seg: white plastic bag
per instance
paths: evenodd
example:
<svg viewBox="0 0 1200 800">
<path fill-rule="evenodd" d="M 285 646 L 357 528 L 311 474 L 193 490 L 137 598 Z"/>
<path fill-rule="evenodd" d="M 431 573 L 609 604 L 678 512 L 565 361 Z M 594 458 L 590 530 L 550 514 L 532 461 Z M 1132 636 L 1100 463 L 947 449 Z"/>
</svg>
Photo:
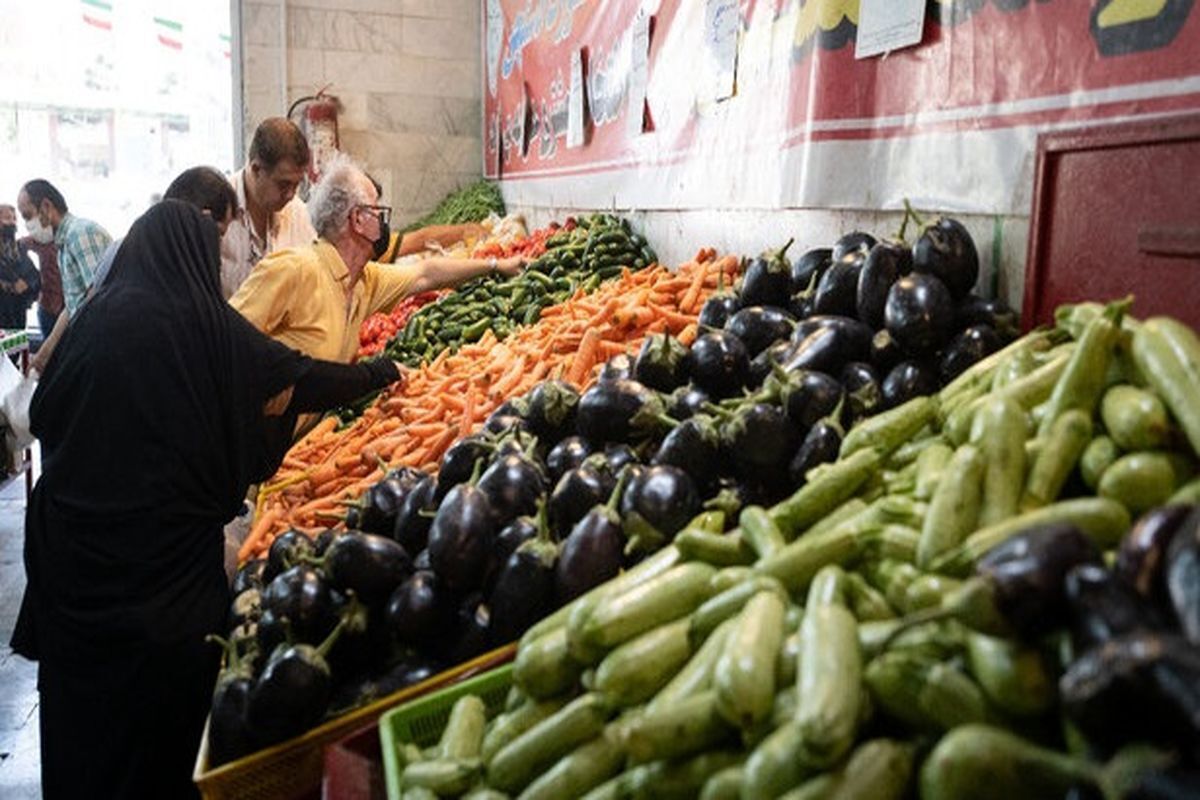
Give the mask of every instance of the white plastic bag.
<svg viewBox="0 0 1200 800">
<path fill-rule="evenodd" d="M 21 463 L 20 453 L 33 443 L 34 438 L 30 431 L 29 409 L 37 383 L 37 374 L 34 370 L 28 375 L 23 375 L 7 357 L 0 357 L 0 412 L 3 416 L 6 427 L 6 445 L 11 457 L 9 463 Z"/>
</svg>

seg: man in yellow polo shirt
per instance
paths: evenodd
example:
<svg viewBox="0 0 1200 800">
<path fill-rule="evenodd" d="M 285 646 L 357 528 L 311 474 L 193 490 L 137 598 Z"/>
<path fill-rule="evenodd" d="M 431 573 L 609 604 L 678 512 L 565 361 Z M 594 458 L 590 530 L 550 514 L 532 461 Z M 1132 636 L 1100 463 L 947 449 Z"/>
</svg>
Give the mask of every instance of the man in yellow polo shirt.
<svg viewBox="0 0 1200 800">
<path fill-rule="evenodd" d="M 509 276 L 520 273 L 524 259 L 456 259 L 433 257 L 411 265 L 377 264 L 389 243 L 390 207 L 379 205 L 379 194 L 373 182 L 360 167 L 343 154 L 327 165 L 321 181 L 314 187 L 307 207 L 319 237 L 313 244 L 280 251 L 261 259 L 229 302 L 253 324 L 277 340 L 315 358 L 349 362 L 357 351 L 359 325 L 372 313 L 389 310 L 406 295 L 453 286 L 490 271 Z"/>
</svg>

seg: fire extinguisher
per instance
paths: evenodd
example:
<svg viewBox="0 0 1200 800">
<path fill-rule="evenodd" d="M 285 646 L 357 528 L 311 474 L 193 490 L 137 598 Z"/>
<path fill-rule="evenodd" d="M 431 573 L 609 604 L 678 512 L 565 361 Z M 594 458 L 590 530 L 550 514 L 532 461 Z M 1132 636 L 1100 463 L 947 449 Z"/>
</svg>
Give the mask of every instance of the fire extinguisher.
<svg viewBox="0 0 1200 800">
<path fill-rule="evenodd" d="M 309 145 L 311 156 L 308 174 L 310 184 L 319 180 L 323 168 L 337 151 L 339 146 L 338 129 L 338 113 L 341 105 L 337 97 L 326 93 L 327 85 L 314 95 L 298 99 L 291 106 L 287 114 L 290 120 L 298 108 L 302 108 L 300 127 Z"/>
</svg>

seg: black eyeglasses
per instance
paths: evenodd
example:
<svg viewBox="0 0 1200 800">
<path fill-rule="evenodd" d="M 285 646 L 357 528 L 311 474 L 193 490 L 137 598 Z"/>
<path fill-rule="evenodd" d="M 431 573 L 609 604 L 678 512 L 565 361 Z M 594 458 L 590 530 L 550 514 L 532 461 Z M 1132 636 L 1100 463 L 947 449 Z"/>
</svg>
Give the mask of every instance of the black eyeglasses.
<svg viewBox="0 0 1200 800">
<path fill-rule="evenodd" d="M 386 225 L 390 223 L 390 219 L 392 212 L 392 207 L 381 205 L 368 205 L 364 204 L 356 207 L 357 208 L 376 212 L 380 223 Z"/>
</svg>

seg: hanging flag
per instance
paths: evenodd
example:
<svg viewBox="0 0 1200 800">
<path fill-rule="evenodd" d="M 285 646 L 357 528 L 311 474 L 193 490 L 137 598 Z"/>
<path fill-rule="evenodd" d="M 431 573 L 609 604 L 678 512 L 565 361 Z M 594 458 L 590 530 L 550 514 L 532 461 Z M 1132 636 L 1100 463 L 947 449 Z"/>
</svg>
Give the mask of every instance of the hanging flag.
<svg viewBox="0 0 1200 800">
<path fill-rule="evenodd" d="M 83 6 L 82 13 L 82 20 L 89 26 L 106 31 L 112 31 L 112 4 L 103 0 L 80 0 Z"/>
<path fill-rule="evenodd" d="M 226 60 L 231 58 L 231 34 L 219 34 L 220 47 Z"/>
<path fill-rule="evenodd" d="M 182 36 L 183 26 L 180 22 L 157 16 L 154 19 L 158 40 L 163 46 L 177 51 L 183 48 Z"/>
</svg>

